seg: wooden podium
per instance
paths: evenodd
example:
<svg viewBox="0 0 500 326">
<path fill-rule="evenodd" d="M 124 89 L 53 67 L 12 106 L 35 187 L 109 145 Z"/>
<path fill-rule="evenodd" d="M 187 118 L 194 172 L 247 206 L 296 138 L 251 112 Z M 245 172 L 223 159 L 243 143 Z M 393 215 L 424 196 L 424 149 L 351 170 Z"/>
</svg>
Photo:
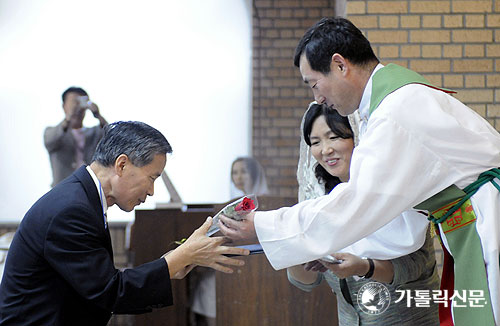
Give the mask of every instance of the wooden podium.
<svg viewBox="0 0 500 326">
<path fill-rule="evenodd" d="M 287 279 L 286 270 L 274 271 L 263 253 L 242 258 L 246 264 L 241 267 L 235 267 L 233 274 L 216 273 L 216 289 L 217 325 L 221 326 L 314 325 L 338 325 L 336 297 L 325 282 L 310 293 L 302 291 L 293 286 Z M 175 207 L 150 210 L 137 210 L 131 238 L 131 244 L 134 266 L 156 259 L 169 250 L 175 248 L 174 241 L 188 236 L 205 221 L 207 216 L 212 216 L 227 204 L 190 205 L 179 205 Z M 193 326 L 189 319 L 190 274 L 184 280 L 172 280 L 174 306 L 156 310 L 151 313 L 135 316 L 135 326 L 175 325 L 184 326 Z M 292 205 L 297 201 L 293 198 L 262 196 L 259 199 L 259 210 L 268 210 Z"/>
</svg>

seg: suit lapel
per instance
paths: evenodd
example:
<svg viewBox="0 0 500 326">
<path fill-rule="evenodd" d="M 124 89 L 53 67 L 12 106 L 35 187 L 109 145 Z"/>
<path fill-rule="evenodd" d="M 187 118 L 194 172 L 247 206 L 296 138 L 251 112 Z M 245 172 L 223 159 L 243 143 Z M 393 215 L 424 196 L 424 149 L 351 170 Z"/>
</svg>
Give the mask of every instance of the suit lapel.
<svg viewBox="0 0 500 326">
<path fill-rule="evenodd" d="M 92 178 L 84 165 L 78 169 L 74 173 L 75 177 L 79 180 L 86 193 L 89 200 L 96 213 L 96 216 L 100 218 L 105 236 L 106 240 L 106 246 L 110 254 L 113 258 L 112 250 L 112 246 L 111 239 L 109 231 L 109 225 L 106 229 L 104 225 L 103 209 L 97 189 L 95 184 Z"/>
</svg>

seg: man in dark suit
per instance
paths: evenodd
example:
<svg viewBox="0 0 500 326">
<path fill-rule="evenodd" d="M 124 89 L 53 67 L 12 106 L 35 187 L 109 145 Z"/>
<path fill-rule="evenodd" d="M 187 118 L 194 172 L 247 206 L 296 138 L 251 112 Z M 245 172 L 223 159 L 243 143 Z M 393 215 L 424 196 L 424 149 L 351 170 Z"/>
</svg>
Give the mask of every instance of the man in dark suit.
<svg viewBox="0 0 500 326">
<path fill-rule="evenodd" d="M 37 201 L 25 215 L 11 244 L 0 289 L 0 325 L 107 325 L 112 313 L 141 313 L 172 304 L 171 278 L 182 278 L 196 265 L 207 266 L 223 272 L 233 272 L 230 268 L 221 264 L 240 266 L 242 261 L 227 257 L 223 254 L 248 254 L 248 250 L 223 246 L 224 237 L 209 238 L 204 235 L 212 223 L 210 218 L 192 234 L 185 243 L 158 259 L 135 268 L 119 271 L 114 267 L 112 246 L 106 220 L 106 208 L 116 203 L 122 210 L 130 211 L 154 193 L 154 181 L 163 171 L 166 161 L 166 154 L 172 152 L 169 143 L 159 131 L 143 123 L 137 122 L 117 122 L 106 127 L 104 136 L 97 148 L 91 164 L 80 168 Z"/>
</svg>

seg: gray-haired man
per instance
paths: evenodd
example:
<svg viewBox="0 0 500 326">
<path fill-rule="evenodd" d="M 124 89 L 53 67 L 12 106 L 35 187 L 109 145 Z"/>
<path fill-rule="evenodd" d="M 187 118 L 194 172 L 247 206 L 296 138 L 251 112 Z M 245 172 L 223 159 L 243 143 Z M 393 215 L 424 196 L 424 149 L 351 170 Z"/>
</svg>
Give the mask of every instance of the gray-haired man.
<svg viewBox="0 0 500 326">
<path fill-rule="evenodd" d="M 211 238 L 204 236 L 211 224 L 210 218 L 188 238 L 185 243 L 158 259 L 135 268 L 121 271 L 114 268 L 111 241 L 106 221 L 106 208 L 116 203 L 122 210 L 130 211 L 154 193 L 154 181 L 162 174 L 166 161 L 166 154 L 171 152 L 170 144 L 159 131 L 141 122 L 117 122 L 107 126 L 103 137 L 98 145 L 91 164 L 80 168 L 37 201 L 26 214 L 11 244 L 0 289 L 0 325 L 106 325 L 112 313 L 140 313 L 172 304 L 171 278 L 182 278 L 196 265 L 206 266 L 227 273 L 233 272 L 230 268 L 221 264 L 238 266 L 243 265 L 242 261 L 229 258 L 223 254 L 248 254 L 248 250 L 221 246 L 225 239 L 221 237 Z"/>
</svg>

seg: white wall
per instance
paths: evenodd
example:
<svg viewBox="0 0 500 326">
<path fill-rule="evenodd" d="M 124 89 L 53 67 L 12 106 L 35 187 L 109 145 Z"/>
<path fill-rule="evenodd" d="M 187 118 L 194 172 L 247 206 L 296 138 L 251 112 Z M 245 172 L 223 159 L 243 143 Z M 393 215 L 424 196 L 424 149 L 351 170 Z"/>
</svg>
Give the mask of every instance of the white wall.
<svg viewBox="0 0 500 326">
<path fill-rule="evenodd" d="M 248 0 L 188 0 L 176 1 L 154 0 L 137 1 L 119 0 L 43 0 L 1 0 L 0 5 L 0 150 L 1 156 L 0 221 L 19 220 L 38 197 L 50 190 L 51 174 L 48 156 L 43 144 L 43 131 L 46 126 L 58 124 L 64 118 L 60 94 L 72 84 L 84 88 L 109 122 L 120 120 L 141 120 L 163 131 L 175 151 L 168 159 L 166 170 L 186 203 L 222 202 L 229 199 L 229 169 L 233 158 L 250 153 L 251 129 L 251 14 Z M 165 202 L 169 199 L 164 185 L 158 179 L 155 194 L 141 208 L 154 207 L 155 202 Z M 122 214 L 115 208 L 108 214 L 111 219 L 130 219 L 134 214 Z M 87 114 L 84 124 L 88 126 L 97 124 L 91 114 Z"/>
</svg>

